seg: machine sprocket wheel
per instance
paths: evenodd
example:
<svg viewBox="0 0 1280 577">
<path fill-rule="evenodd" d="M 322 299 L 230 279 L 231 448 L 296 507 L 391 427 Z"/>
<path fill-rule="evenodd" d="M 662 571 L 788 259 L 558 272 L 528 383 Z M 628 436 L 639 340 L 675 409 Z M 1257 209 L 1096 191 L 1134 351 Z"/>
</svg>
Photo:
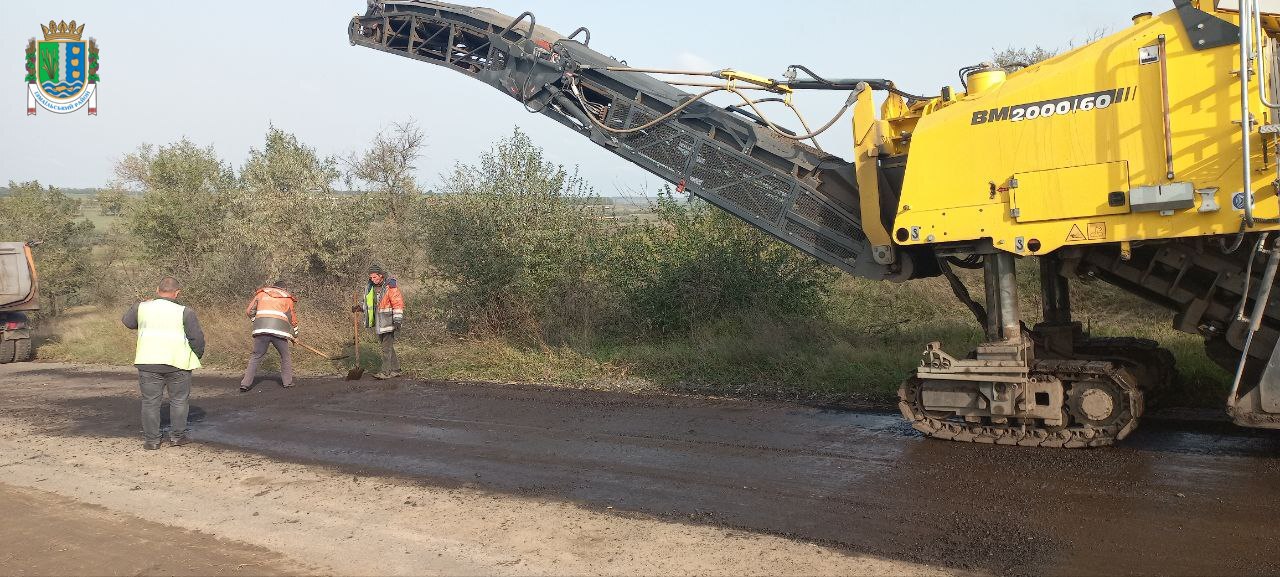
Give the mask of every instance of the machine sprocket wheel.
<svg viewBox="0 0 1280 577">
<path fill-rule="evenodd" d="M 1110 361 L 1122 365 L 1132 373 L 1138 385 L 1144 392 L 1149 403 L 1156 403 L 1161 395 L 1172 387 L 1177 377 L 1176 359 L 1170 350 L 1161 347 L 1155 340 L 1132 337 L 1093 337 L 1074 343 L 1074 349 L 1078 358 Z"/>
<path fill-rule="evenodd" d="M 1073 422 L 1087 424 L 1094 427 L 1106 427 L 1114 425 L 1122 415 L 1123 395 L 1112 383 L 1102 380 L 1091 380 L 1071 383 L 1067 390 L 1066 405 Z"/>
</svg>

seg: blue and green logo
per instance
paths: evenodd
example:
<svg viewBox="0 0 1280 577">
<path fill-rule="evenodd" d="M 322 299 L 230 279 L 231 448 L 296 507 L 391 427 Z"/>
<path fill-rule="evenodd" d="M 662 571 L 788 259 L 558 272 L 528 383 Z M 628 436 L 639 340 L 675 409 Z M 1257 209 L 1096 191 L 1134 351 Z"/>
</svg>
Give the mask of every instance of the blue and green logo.
<svg viewBox="0 0 1280 577">
<path fill-rule="evenodd" d="M 69 23 L 50 21 L 48 25 L 41 25 L 44 37 L 43 42 L 32 38 L 28 43 L 26 51 L 26 75 L 25 80 L 28 85 L 27 115 L 35 115 L 37 105 L 54 113 L 68 113 L 87 107 L 90 115 L 97 115 L 96 91 L 98 82 L 99 52 L 95 39 L 82 40 L 84 25 L 78 25 L 74 20 Z"/>
</svg>

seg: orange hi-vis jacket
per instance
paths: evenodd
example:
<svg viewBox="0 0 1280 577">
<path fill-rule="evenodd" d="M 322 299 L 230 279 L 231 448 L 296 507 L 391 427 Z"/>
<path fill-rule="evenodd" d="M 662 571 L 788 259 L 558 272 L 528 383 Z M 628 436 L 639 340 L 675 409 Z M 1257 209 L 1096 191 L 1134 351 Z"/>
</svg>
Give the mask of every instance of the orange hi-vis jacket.
<svg viewBox="0 0 1280 577">
<path fill-rule="evenodd" d="M 376 333 L 381 334 L 393 332 L 402 321 L 404 316 L 404 299 L 396 278 L 386 277 L 381 285 L 367 284 L 363 308 L 366 314 L 366 326 L 373 329 Z"/>
<path fill-rule="evenodd" d="M 289 339 L 296 337 L 299 323 L 295 310 L 296 297 L 280 287 L 269 286 L 258 289 L 247 309 L 247 314 L 253 320 L 252 331 L 253 336 L 268 335 Z"/>
</svg>

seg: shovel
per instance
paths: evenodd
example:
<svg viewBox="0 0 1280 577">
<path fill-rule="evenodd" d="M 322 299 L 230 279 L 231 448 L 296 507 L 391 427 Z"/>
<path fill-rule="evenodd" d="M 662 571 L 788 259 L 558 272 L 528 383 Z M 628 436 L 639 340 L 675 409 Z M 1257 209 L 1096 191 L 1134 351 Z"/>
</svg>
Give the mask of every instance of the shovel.
<svg viewBox="0 0 1280 577">
<path fill-rule="evenodd" d="M 293 343 L 327 360 L 340 360 L 348 357 L 350 355 L 330 356 L 318 350 L 295 339 L 294 338 Z"/>
<path fill-rule="evenodd" d="M 353 346 L 355 353 L 355 365 L 346 375 L 345 380 L 349 381 L 358 380 L 362 377 L 364 370 L 360 362 L 359 333 L 359 320 L 355 313 L 353 313 Z M 358 303 L 358 294 L 354 301 Z"/>
</svg>

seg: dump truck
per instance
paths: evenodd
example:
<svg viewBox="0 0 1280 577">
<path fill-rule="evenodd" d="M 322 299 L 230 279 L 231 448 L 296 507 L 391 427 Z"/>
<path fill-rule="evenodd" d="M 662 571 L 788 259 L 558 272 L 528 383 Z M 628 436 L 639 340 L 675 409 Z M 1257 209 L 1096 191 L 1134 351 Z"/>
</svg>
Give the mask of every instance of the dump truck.
<svg viewBox="0 0 1280 577">
<path fill-rule="evenodd" d="M 1174 357 L 1151 340 L 1091 336 L 1074 317 L 1068 286 L 1078 280 L 1099 280 L 1166 308 L 1176 329 L 1202 336 L 1209 357 L 1235 375 L 1225 407 L 1236 424 L 1280 429 L 1280 306 L 1272 295 L 1280 252 L 1280 150 L 1280 8 L 1253 0 L 1176 0 L 1164 14 L 1140 14 L 1111 34 L 1043 61 L 999 67 L 989 63 L 958 63 L 960 84 L 921 95 L 884 78 L 838 78 L 797 63 L 776 78 L 733 69 L 691 71 L 635 67 L 593 49 L 586 26 L 565 35 L 538 24 L 532 11 L 511 17 L 496 11 L 423 0 L 373 0 L 347 24 L 350 44 L 433 64 L 476 79 L 600 146 L 821 261 L 857 277 L 894 282 L 942 276 L 985 331 L 986 340 L 973 351 L 950 351 L 943 343 L 922 343 L 922 363 L 899 387 L 899 409 L 913 427 L 931 437 L 966 442 L 1069 448 L 1111 445 L 1136 429 L 1148 399 L 1174 379 Z M 829 122 L 788 128 L 767 113 L 767 106 L 790 106 L 808 90 L 846 93 L 844 105 Z M 1039 321 L 1029 326 L 1019 306 L 1016 261 L 1036 260 L 1043 306 Z M 824 150 L 815 138 L 851 111 L 854 143 L 847 157 Z M 972 296 L 956 269 L 981 270 L 982 299 Z M 711 94 L 729 95 L 729 106 L 708 102 Z"/>
<path fill-rule="evenodd" d="M 0 242 L 0 364 L 33 360 L 35 353 L 28 314 L 38 310 L 38 280 L 30 246 L 22 242 Z"/>
</svg>

